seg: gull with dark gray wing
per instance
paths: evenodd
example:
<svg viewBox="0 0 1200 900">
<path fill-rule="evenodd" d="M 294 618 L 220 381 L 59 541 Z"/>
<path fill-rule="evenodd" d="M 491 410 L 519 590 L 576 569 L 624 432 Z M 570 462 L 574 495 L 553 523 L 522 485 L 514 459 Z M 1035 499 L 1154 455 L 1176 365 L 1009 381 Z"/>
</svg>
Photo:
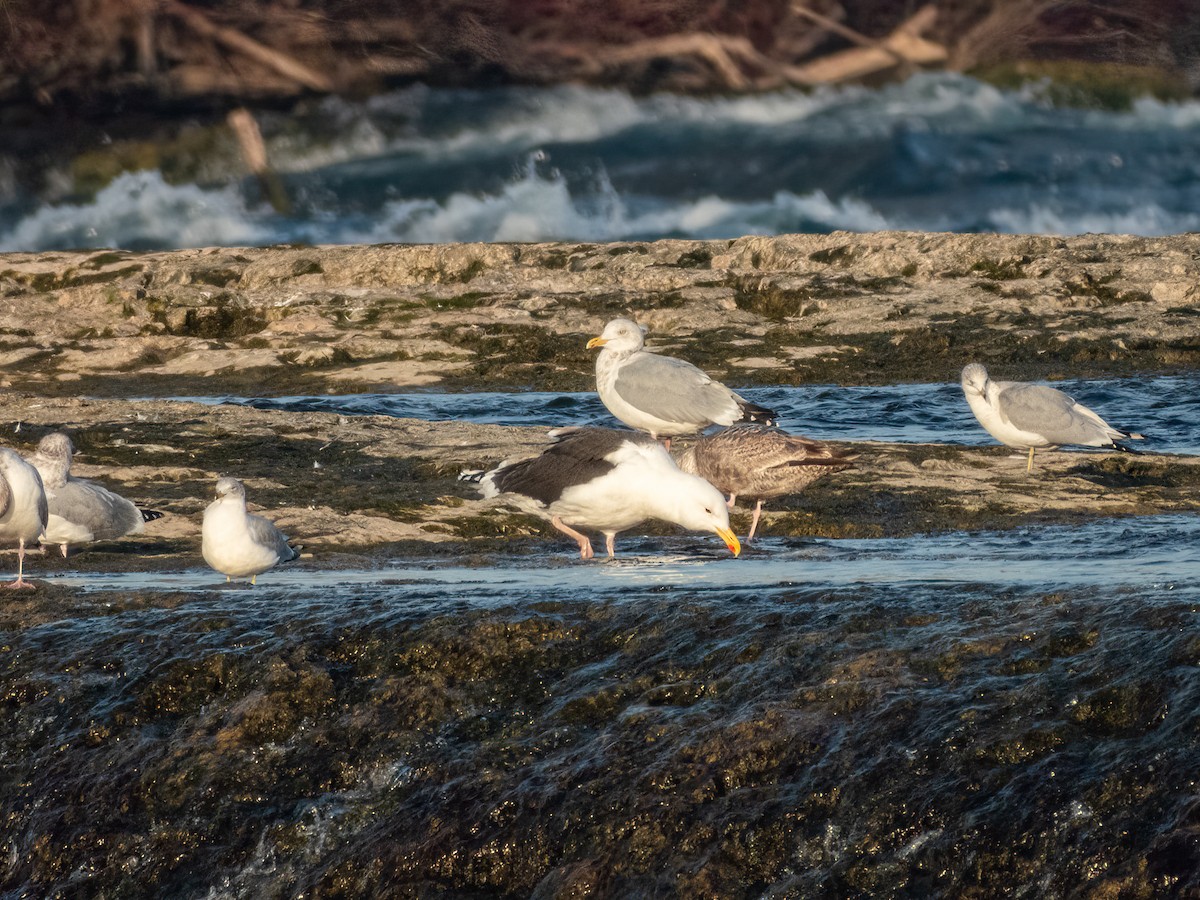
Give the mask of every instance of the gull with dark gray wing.
<svg viewBox="0 0 1200 900">
<path fill-rule="evenodd" d="M 613 557 L 615 535 L 653 517 L 696 531 L 710 531 L 718 535 L 736 556 L 740 551 L 740 543 L 729 527 L 728 512 L 722 495 L 702 478 L 680 471 L 662 446 L 653 439 L 637 433 L 603 428 L 566 428 L 549 433 L 554 442 L 536 457 L 507 461 L 487 472 L 464 472 L 461 479 L 479 484 L 485 499 L 505 495 L 518 509 L 548 519 L 554 527 L 577 542 L 583 560 L 595 556 L 590 539 L 577 528 L 594 530 L 605 534 L 608 557 Z"/>
<path fill-rule="evenodd" d="M 603 403 L 618 420 L 657 439 L 663 439 L 668 448 L 672 437 L 697 433 L 712 425 L 730 425 L 741 422 L 775 423 L 777 413 L 749 402 L 690 363 L 644 350 L 643 329 L 630 319 L 618 318 L 609 322 L 601 334 L 588 342 L 587 348 L 602 348 L 596 362 L 597 391 Z"/>
<path fill-rule="evenodd" d="M 42 438 L 35 453 L 28 460 L 38 471 L 44 485 L 48 506 L 48 518 L 42 538 L 43 542 L 60 545 L 62 556 L 67 557 L 69 545 L 116 538 L 142 532 L 146 522 L 161 518 L 162 513 L 138 508 L 134 503 L 89 480 L 75 477 L 70 472 L 75 449 L 68 435 L 62 432 L 54 432 Z"/>
<path fill-rule="evenodd" d="M 961 377 L 962 389 L 972 411 L 980 423 L 992 436 L 1005 445 L 1028 451 L 1027 472 L 1031 471 L 1035 448 L 1053 449 L 1065 445 L 1111 448 L 1132 453 L 1120 440 L 1142 440 L 1143 435 L 1114 428 L 1093 411 L 1061 391 L 1042 385 L 991 380 L 984 365 L 972 362 L 963 369 Z"/>
<path fill-rule="evenodd" d="M 729 495 L 728 506 L 733 509 L 738 495 L 756 499 L 747 543 L 753 540 L 761 515 L 763 501 L 798 492 L 822 476 L 852 466 L 856 455 L 823 442 L 785 433 L 779 429 L 753 425 L 739 425 L 701 438 L 679 455 L 678 462 L 681 469 L 698 475 Z"/>
</svg>

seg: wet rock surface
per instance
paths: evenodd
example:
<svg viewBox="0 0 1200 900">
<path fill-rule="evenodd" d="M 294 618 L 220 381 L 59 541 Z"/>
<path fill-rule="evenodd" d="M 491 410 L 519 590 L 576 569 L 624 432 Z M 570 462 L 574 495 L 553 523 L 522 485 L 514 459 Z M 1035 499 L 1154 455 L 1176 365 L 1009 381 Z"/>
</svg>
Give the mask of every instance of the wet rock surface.
<svg viewBox="0 0 1200 900">
<path fill-rule="evenodd" d="M 656 344 L 738 385 L 953 380 L 968 358 L 1021 378 L 1188 371 L 1197 365 L 1196 238 L 1043 238 L 878 234 L 642 244 L 323 248 L 4 256 L 0 261 L 4 444 L 28 452 L 49 429 L 68 428 L 80 450 L 76 470 L 166 514 L 138 537 L 29 561 L 37 574 L 198 567 L 199 518 L 218 474 L 244 478 L 251 502 L 313 554 L 294 565 L 314 578 L 313 589 L 82 592 L 51 581 L 0 602 L 0 891 L 15 897 L 840 896 L 994 896 L 1000 887 L 1041 896 L 1144 897 L 1200 891 L 1195 840 L 1197 593 L 1194 583 L 1059 591 L 959 582 L 708 591 L 674 581 L 653 589 L 533 590 L 479 608 L 388 577 L 386 563 L 407 558 L 478 565 L 482 581 L 500 556 L 567 566 L 571 550 L 546 524 L 479 501 L 456 474 L 540 447 L 545 429 L 258 409 L 136 397 L 345 391 L 411 385 L 498 390 L 590 388 L 592 362 L 582 345 L 609 318 L 629 311 L 651 327 Z M 881 538 L 1196 511 L 1200 465 L 1184 455 L 1041 453 L 1033 475 L 1005 448 L 856 442 L 857 466 L 768 507 L 762 528 L 771 538 Z M 378 567 L 378 581 L 330 590 L 320 573 Z M 676 540 L 674 529 L 646 527 L 655 550 Z"/>
<path fill-rule="evenodd" d="M 529 598 L 493 609 L 420 614 L 404 586 L 380 587 L 332 601 L 266 591 L 191 596 L 55 598 L 44 593 L 17 601 L 31 620 L 43 603 L 62 605 L 44 624 L 8 630 L 3 649 L 3 887 L 39 896 L 595 896 L 990 896 L 999 885 L 1044 896 L 1148 896 L 1197 889 L 1192 798 L 1197 722 L 1195 591 L 1128 596 L 1119 607 L 1093 593 L 986 592 L 967 588 L 776 590 L 765 596 L 692 597 L 686 589 L 574 600 Z"/>
<path fill-rule="evenodd" d="M 641 244 L 519 244 L 219 249 L 140 254 L 123 252 L 8 254 L 0 256 L 0 362 L 11 385 L 54 394 L 103 393 L 111 396 L 193 394 L 203 382 L 206 394 L 319 393 L 413 386 L 566 389 L 591 388 L 591 357 L 582 345 L 610 318 L 631 313 L 651 329 L 652 342 L 738 384 L 865 383 L 954 380 L 966 359 L 1004 366 L 1014 378 L 1192 369 L 1200 359 L 1196 320 L 1200 238 L 1190 235 L 1161 238 L 836 233 L 714 241 L 663 241 Z"/>
</svg>

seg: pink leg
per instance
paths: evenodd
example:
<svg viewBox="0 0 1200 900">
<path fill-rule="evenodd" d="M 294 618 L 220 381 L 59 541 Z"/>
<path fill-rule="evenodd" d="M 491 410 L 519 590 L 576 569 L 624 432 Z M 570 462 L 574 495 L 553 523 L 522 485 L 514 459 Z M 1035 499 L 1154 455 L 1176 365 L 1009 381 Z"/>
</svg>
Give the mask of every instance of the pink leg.
<svg viewBox="0 0 1200 900">
<path fill-rule="evenodd" d="M 662 439 L 663 446 L 668 453 L 670 452 L 671 438 L 667 436 L 667 438 Z"/>
<path fill-rule="evenodd" d="M 615 555 L 614 543 L 615 535 L 613 532 L 606 535 L 606 547 L 608 558 L 612 559 Z"/>
<path fill-rule="evenodd" d="M 17 580 L 5 586 L 10 589 L 35 589 L 35 585 L 23 580 L 23 562 L 25 554 L 25 540 L 19 540 L 18 555 L 19 564 Z"/>
<path fill-rule="evenodd" d="M 581 558 L 586 560 L 594 557 L 594 552 L 590 541 L 586 536 L 563 523 L 559 517 L 556 516 L 551 518 L 551 523 L 554 527 L 575 540 L 579 544 Z"/>
<path fill-rule="evenodd" d="M 761 515 L 762 501 L 758 499 L 752 518 L 752 522 L 746 541 L 748 544 L 753 538 Z"/>
<path fill-rule="evenodd" d="M 68 544 L 63 542 L 60 546 L 61 554 L 64 560 L 68 557 Z"/>
<path fill-rule="evenodd" d="M 727 504 L 728 509 L 733 510 L 735 507 L 736 502 L 737 494 L 731 492 Z"/>
</svg>

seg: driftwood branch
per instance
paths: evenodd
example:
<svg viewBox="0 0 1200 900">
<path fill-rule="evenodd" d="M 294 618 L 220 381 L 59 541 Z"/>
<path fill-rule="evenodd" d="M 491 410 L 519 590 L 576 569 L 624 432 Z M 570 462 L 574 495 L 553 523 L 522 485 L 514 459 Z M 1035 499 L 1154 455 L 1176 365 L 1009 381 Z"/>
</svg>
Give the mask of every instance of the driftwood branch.
<svg viewBox="0 0 1200 900">
<path fill-rule="evenodd" d="M 744 91 L 751 87 L 751 81 L 736 63 L 731 54 L 757 53 L 745 38 L 696 33 L 689 33 L 643 40 L 624 45 L 592 51 L 592 64 L 599 67 L 642 62 L 663 58 L 696 57 L 703 59 L 715 70 L 729 90 Z"/>
<path fill-rule="evenodd" d="M 793 2 L 790 8 L 793 13 L 817 24 L 826 30 L 834 33 L 863 47 L 881 49 L 896 57 L 898 62 L 908 62 L 900 54 L 890 49 L 884 42 L 867 36 L 830 17 L 809 9 L 803 2 Z"/>
<path fill-rule="evenodd" d="M 333 82 L 329 79 L 293 58 L 248 37 L 237 30 L 215 24 L 206 15 L 176 0 L 167 0 L 164 9 L 181 20 L 193 30 L 222 44 L 254 60 L 289 79 L 316 91 L 331 92 L 334 88 Z"/>
<path fill-rule="evenodd" d="M 276 211 L 286 215 L 291 212 L 291 203 L 282 181 L 270 164 L 264 140 L 256 120 L 246 108 L 239 108 L 230 112 L 227 117 L 227 123 L 237 139 L 246 167 L 258 178 L 268 200 Z"/>
<path fill-rule="evenodd" d="M 822 83 L 837 83 L 858 79 L 893 68 L 899 63 L 911 65 L 929 65 L 944 62 L 949 56 L 943 45 L 922 38 L 921 34 L 933 25 L 937 14 L 936 8 L 931 5 L 923 8 L 876 45 L 857 47 L 831 54 L 802 65 L 789 67 L 789 73 L 803 84 Z"/>
</svg>

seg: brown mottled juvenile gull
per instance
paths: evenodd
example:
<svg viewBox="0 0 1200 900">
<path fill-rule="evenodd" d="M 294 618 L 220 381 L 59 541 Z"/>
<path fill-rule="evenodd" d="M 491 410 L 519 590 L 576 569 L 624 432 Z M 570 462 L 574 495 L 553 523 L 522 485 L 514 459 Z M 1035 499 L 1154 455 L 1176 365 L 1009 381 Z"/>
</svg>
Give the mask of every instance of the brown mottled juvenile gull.
<svg viewBox="0 0 1200 900">
<path fill-rule="evenodd" d="M 681 453 L 678 462 L 682 471 L 695 473 L 729 495 L 728 506 L 732 510 L 739 495 L 757 499 L 746 543 L 753 539 L 760 518 L 763 501 L 798 492 L 823 475 L 851 466 L 856 455 L 822 442 L 786 433 L 778 429 L 754 425 L 739 425 L 701 438 Z"/>
<path fill-rule="evenodd" d="M 268 519 L 247 512 L 245 489 L 241 482 L 231 477 L 221 477 L 216 484 L 216 498 L 205 510 L 202 526 L 202 556 L 211 567 L 230 578 L 250 576 L 252 585 L 256 583 L 257 576 L 279 563 L 294 560 L 300 556 L 299 550 L 290 546 L 286 537 Z"/>
<path fill-rule="evenodd" d="M 548 519 L 554 527 L 577 542 L 583 559 L 594 558 L 591 540 L 575 528 L 594 529 L 605 534 L 608 557 L 614 557 L 614 535 L 651 518 L 662 519 L 690 530 L 715 532 L 736 556 L 742 547 L 730 528 L 724 499 L 714 487 L 697 476 L 681 472 L 661 445 L 640 433 L 602 428 L 567 428 L 550 432 L 555 442 L 538 456 L 517 461 L 507 461 L 487 472 L 464 472 L 461 479 L 479 484 L 485 498 L 508 494 L 520 510 Z"/>
<path fill-rule="evenodd" d="M 597 391 L 603 403 L 616 418 L 633 428 L 664 440 L 669 449 L 671 437 L 696 433 L 712 425 L 727 425 L 747 421 L 773 425 L 777 416 L 775 412 L 747 401 L 690 363 L 644 350 L 643 329 L 630 319 L 618 318 L 609 322 L 601 334 L 588 342 L 587 348 L 602 347 L 596 362 Z"/>
<path fill-rule="evenodd" d="M 1144 436 L 1112 427 L 1097 414 L 1059 390 L 1041 385 L 991 380 L 983 364 L 971 363 L 962 370 L 961 386 L 972 411 L 980 423 L 992 436 L 1005 445 L 1028 451 L 1027 472 L 1031 471 L 1035 449 L 1071 445 L 1112 448 L 1132 453 L 1131 449 L 1116 442 L 1120 439 L 1142 440 Z"/>
<path fill-rule="evenodd" d="M 48 514 L 46 497 L 40 477 L 36 469 L 28 463 L 16 452 L 7 448 L 0 448 L 0 540 L 18 542 L 18 572 L 16 580 L 5 586 L 15 589 L 35 587 L 23 579 L 23 563 L 26 545 L 39 537 L 45 528 Z"/>
<path fill-rule="evenodd" d="M 48 506 L 48 518 L 42 538 L 45 543 L 59 544 L 64 558 L 68 555 L 68 545 L 116 538 L 144 531 L 145 522 L 160 518 L 163 513 L 138 508 L 135 504 L 94 482 L 72 476 L 70 470 L 75 449 L 68 435 L 62 432 L 54 432 L 42 438 L 35 453 L 28 460 L 38 471 L 44 485 Z"/>
</svg>

